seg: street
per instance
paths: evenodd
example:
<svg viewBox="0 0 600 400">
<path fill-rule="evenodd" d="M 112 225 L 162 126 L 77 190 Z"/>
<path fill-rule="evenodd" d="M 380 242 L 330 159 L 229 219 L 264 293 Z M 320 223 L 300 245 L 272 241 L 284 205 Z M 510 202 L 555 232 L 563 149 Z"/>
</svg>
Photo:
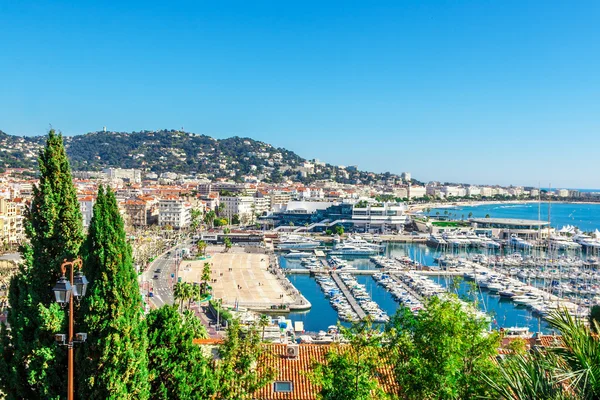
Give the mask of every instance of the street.
<svg viewBox="0 0 600 400">
<path fill-rule="evenodd" d="M 173 289 L 175 282 L 175 273 L 176 251 L 189 246 L 188 242 L 172 248 L 164 255 L 156 259 L 151 265 L 149 269 L 140 276 L 140 285 L 143 289 L 146 296 L 149 292 L 153 292 L 153 297 L 147 297 L 157 309 L 166 304 L 174 304 Z M 159 275 L 157 279 L 153 279 L 155 275 Z M 160 273 L 154 272 L 160 269 Z"/>
</svg>

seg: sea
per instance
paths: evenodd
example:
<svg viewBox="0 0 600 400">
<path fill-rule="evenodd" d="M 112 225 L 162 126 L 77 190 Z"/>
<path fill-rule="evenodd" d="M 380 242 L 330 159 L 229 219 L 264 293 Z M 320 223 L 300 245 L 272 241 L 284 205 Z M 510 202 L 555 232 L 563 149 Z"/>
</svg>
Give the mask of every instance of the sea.
<svg viewBox="0 0 600 400">
<path fill-rule="evenodd" d="M 452 219 L 467 219 L 470 213 L 476 218 L 482 218 L 489 214 L 492 218 L 503 218 L 528 219 L 548 221 L 548 215 L 550 212 L 550 222 L 551 226 L 558 228 L 569 225 L 575 226 L 585 232 L 592 232 L 600 228 L 600 204 L 567 203 L 559 202 L 553 202 L 549 205 L 546 201 L 541 203 L 503 204 L 487 204 L 472 206 L 461 206 L 431 209 L 429 215 L 435 216 L 438 211 L 442 215 L 448 214 Z"/>
<path fill-rule="evenodd" d="M 551 327 L 542 319 L 532 313 L 528 309 L 501 298 L 486 291 L 480 291 L 476 299 L 468 299 L 476 302 L 477 306 L 491 316 L 490 328 L 497 329 L 504 327 L 529 327 L 530 332 L 552 333 Z M 307 312 L 287 314 L 290 320 L 303 322 L 305 331 L 310 332 L 326 331 L 328 327 L 338 322 L 338 316 L 314 279 L 307 274 L 288 276 L 291 282 L 312 303 L 312 308 Z M 470 212 L 475 217 L 484 217 L 488 214 L 495 218 L 538 219 L 538 212 L 541 220 L 548 220 L 548 203 L 528 203 L 524 204 L 487 204 L 476 206 L 464 206 L 449 208 L 432 209 L 431 214 L 449 212 L 455 218 L 467 218 Z M 555 227 L 574 225 L 585 231 L 600 230 L 600 204 L 550 203 L 551 225 Z M 435 265 L 434 260 L 439 255 L 441 250 L 431 248 L 423 244 L 409 244 L 391 243 L 386 245 L 385 255 L 390 256 L 406 255 L 424 265 Z M 400 306 L 386 289 L 376 284 L 375 280 L 369 275 L 357 276 L 357 280 L 365 285 L 372 298 L 390 316 L 394 315 Z M 360 269 L 378 269 L 368 258 L 346 258 L 351 265 Z M 283 268 L 302 268 L 299 261 L 280 258 L 280 263 Z M 457 294 L 462 297 L 467 296 L 467 284 L 462 280 Z M 450 279 L 443 277 L 430 277 L 446 288 Z"/>
</svg>

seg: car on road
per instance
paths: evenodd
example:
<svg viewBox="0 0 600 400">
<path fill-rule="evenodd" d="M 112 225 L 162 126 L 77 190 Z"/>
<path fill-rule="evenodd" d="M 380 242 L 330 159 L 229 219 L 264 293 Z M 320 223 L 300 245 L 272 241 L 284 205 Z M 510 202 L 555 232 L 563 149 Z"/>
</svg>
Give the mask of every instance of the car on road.
<svg viewBox="0 0 600 400">
<path fill-rule="evenodd" d="M 161 269 L 159 268 L 155 270 L 155 273 L 159 274 L 160 272 L 161 274 Z"/>
<path fill-rule="evenodd" d="M 153 279 L 159 279 L 159 275 L 157 274 L 156 273 L 153 277 Z"/>
</svg>

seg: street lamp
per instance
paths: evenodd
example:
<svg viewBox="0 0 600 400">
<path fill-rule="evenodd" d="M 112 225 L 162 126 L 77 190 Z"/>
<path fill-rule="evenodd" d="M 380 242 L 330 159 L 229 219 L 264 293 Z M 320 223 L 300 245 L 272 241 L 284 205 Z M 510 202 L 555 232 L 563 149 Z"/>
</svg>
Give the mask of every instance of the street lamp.
<svg viewBox="0 0 600 400">
<path fill-rule="evenodd" d="M 68 400 L 74 400 L 74 365 L 73 346 L 75 342 L 82 343 L 87 339 L 87 333 L 78 333 L 74 336 L 74 315 L 73 298 L 79 300 L 85 295 L 88 283 L 88 281 L 81 271 L 82 263 L 81 257 L 73 261 L 64 261 L 61 266 L 62 275 L 52 289 L 57 303 L 64 307 L 69 303 L 69 330 L 68 337 L 63 334 L 59 334 L 55 335 L 55 339 L 62 344 L 66 344 L 68 349 L 68 385 L 67 396 Z M 66 278 L 67 267 L 70 267 L 70 280 Z M 77 275 L 74 274 L 76 268 L 78 270 Z"/>
</svg>

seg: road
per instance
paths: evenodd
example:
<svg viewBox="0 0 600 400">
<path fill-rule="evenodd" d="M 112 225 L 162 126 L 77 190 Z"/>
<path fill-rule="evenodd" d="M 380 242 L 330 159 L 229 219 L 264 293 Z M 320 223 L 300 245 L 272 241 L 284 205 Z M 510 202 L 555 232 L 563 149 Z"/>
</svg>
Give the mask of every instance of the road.
<svg viewBox="0 0 600 400">
<path fill-rule="evenodd" d="M 154 261 L 149 269 L 140 276 L 140 284 L 146 294 L 151 291 L 154 296 L 148 298 L 155 307 L 159 308 L 166 304 L 174 304 L 173 290 L 176 262 L 175 254 L 177 250 L 188 247 L 189 249 L 190 243 L 184 243 L 172 248 L 164 255 L 158 258 Z M 159 268 L 161 272 L 156 272 Z M 157 275 L 156 279 L 153 278 Z"/>
</svg>

